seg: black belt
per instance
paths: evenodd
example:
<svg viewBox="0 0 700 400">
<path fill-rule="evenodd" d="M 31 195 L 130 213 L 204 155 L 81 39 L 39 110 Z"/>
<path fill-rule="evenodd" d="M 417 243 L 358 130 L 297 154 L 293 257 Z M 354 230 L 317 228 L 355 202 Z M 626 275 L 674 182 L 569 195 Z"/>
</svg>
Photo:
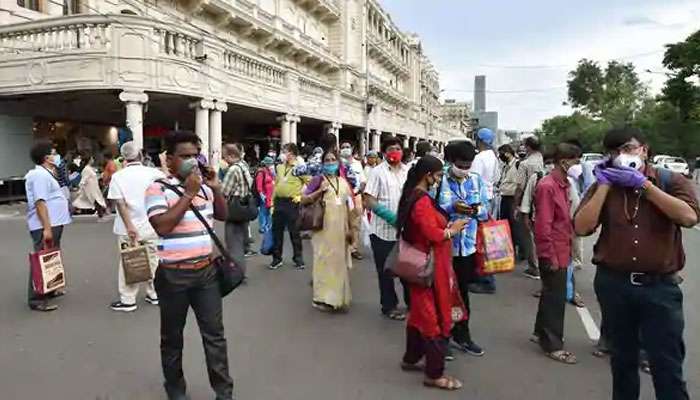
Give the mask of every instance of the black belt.
<svg viewBox="0 0 700 400">
<path fill-rule="evenodd" d="M 635 286 L 646 286 L 661 283 L 680 284 L 683 282 L 683 278 L 676 272 L 661 274 L 637 272 L 627 272 L 617 271 L 602 267 L 601 269 L 610 275 L 618 277 L 628 281 Z"/>
</svg>

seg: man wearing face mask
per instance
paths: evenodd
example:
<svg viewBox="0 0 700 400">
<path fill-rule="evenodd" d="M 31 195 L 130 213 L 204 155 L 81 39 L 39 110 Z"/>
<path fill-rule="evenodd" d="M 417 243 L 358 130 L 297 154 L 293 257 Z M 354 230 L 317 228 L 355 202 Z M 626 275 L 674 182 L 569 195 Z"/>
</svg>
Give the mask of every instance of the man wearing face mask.
<svg viewBox="0 0 700 400">
<path fill-rule="evenodd" d="M 399 201 L 409 168 L 401 162 L 403 157 L 399 138 L 389 137 L 381 144 L 386 160 L 373 169 L 366 186 L 364 193 L 364 202 L 365 208 L 372 210 L 373 214 L 370 223 L 370 237 L 379 283 L 381 311 L 387 318 L 394 320 L 405 320 L 405 313 L 398 309 L 398 300 L 394 286 L 394 278 L 384 271 L 384 265 L 389 254 L 397 241 L 397 236 L 395 227 Z M 404 290 L 404 301 L 408 306 L 409 298 L 407 285 L 402 283 Z"/>
<path fill-rule="evenodd" d="M 441 184 L 435 183 L 439 188 L 438 199 L 439 205 L 450 215 L 450 222 L 468 218 L 469 222 L 459 234 L 453 237 L 452 242 L 453 267 L 456 275 L 460 293 L 466 307 L 470 319 L 456 323 L 452 331 L 455 347 L 464 352 L 476 356 L 483 356 L 484 350 L 472 340 L 469 324 L 473 316 L 470 305 L 469 292 L 469 286 L 477 282 L 479 277 L 476 270 L 476 240 L 478 221 L 484 221 L 488 219 L 489 200 L 487 186 L 482 178 L 471 170 L 476 153 L 474 146 L 470 142 L 463 141 L 452 145 L 449 152 L 451 165 Z"/>
<path fill-rule="evenodd" d="M 283 146 L 280 156 L 282 163 L 277 166 L 274 193 L 274 211 L 272 217 L 272 225 L 274 240 L 273 259 L 268 268 L 272 270 L 276 270 L 283 266 L 282 255 L 283 251 L 284 232 L 287 228 L 292 243 L 293 253 L 293 260 L 296 269 L 301 270 L 305 268 L 302 249 L 302 242 L 297 222 L 299 213 L 299 204 L 301 200 L 302 188 L 310 179 L 306 176 L 295 176 L 293 170 L 300 164 L 298 160 L 298 146 L 292 142 Z"/>
<path fill-rule="evenodd" d="M 558 362 L 573 364 L 577 362 L 576 357 L 570 352 L 564 350 L 563 336 L 567 289 L 567 268 L 570 264 L 574 234 L 571 221 L 571 202 L 567 172 L 571 167 L 579 163 L 580 149 L 572 144 L 561 143 L 554 149 L 554 165 L 549 174 L 541 179 L 535 190 L 535 201 L 534 234 L 542 284 L 542 288 L 532 341 L 538 343 L 547 356 Z"/>
<path fill-rule="evenodd" d="M 537 137 L 532 136 L 525 139 L 523 145 L 527 154 L 526 158 L 520 161 L 518 168 L 517 183 L 517 187 L 515 197 L 514 219 L 519 222 L 517 224 L 521 234 L 525 258 L 528 260 L 528 266 L 524 272 L 525 275 L 533 279 L 539 279 L 539 273 L 534 245 L 533 233 L 531 229 L 531 225 L 527 219 L 529 217 L 521 213 L 521 209 L 525 207 L 525 203 L 530 201 L 531 196 L 527 195 L 528 186 L 533 176 L 537 176 L 541 177 L 545 171 L 543 156 L 541 152 L 541 145 Z"/>
<path fill-rule="evenodd" d="M 211 168 L 199 167 L 199 138 L 192 132 L 179 131 L 170 133 L 166 139 L 167 165 L 171 174 L 165 181 L 158 180 L 149 186 L 145 194 L 146 208 L 150 223 L 160 238 L 158 249 L 159 263 L 154 282 L 159 299 L 161 330 L 161 360 L 165 380 L 164 387 L 170 400 L 186 400 L 186 384 L 182 368 L 183 333 L 188 310 L 191 306 L 198 321 L 203 343 L 209 380 L 218 400 L 231 400 L 233 396 L 233 382 L 229 374 L 227 352 L 227 346 L 222 318 L 222 300 L 216 268 L 211 262 L 212 254 L 212 243 L 206 227 L 191 210 L 191 206 L 196 207 L 212 227 L 214 220 L 225 221 L 227 214 L 227 207 L 216 172 Z M 180 193 L 166 186 L 163 182 L 178 188 Z"/>
<path fill-rule="evenodd" d="M 361 197 L 366 185 L 366 179 L 362 165 L 362 163 L 354 158 L 352 145 L 348 142 L 343 142 L 340 146 L 340 161 L 347 170 L 351 171 L 356 180 L 356 187 L 354 189 L 355 204 L 361 205 L 362 201 Z M 353 239 L 350 245 L 352 257 L 357 260 L 361 260 L 364 258 L 359 249 L 360 240 L 359 235 L 362 215 L 363 211 L 361 207 L 355 207 L 350 213 L 350 222 L 352 229 Z"/>
<path fill-rule="evenodd" d="M 600 234 L 594 249 L 593 263 L 598 267 L 594 283 L 611 346 L 611 363 L 613 383 L 613 400 L 638 400 L 640 391 L 639 364 L 639 351 L 642 346 L 648 354 L 657 399 L 684 400 L 689 398 L 683 374 L 683 364 L 685 356 L 683 304 L 683 295 L 679 286 L 682 280 L 678 273 L 685 265 L 681 227 L 691 228 L 697 224 L 700 214 L 696 193 L 691 181 L 678 174 L 648 165 L 648 148 L 642 132 L 631 128 L 609 130 L 606 134 L 603 143 L 610 158 L 607 162 L 597 165 L 595 171 L 597 182 L 591 186 L 574 218 L 574 226 L 578 235 L 592 235 L 601 226 Z"/>
<path fill-rule="evenodd" d="M 27 224 L 35 251 L 56 247 L 60 248 L 64 226 L 71 223 L 68 200 L 59 183 L 57 176 L 57 166 L 61 164 L 61 157 L 56 151 L 51 142 L 41 141 L 33 145 L 30 151 L 30 157 L 36 166 L 24 176 L 27 199 Z M 28 306 L 35 311 L 47 312 L 57 310 L 57 305 L 49 304 L 48 299 L 62 294 L 62 292 L 53 292 L 48 295 L 38 295 L 34 290 L 32 280 L 32 272 L 30 268 L 28 282 Z"/>
<path fill-rule="evenodd" d="M 516 235 L 514 215 L 514 198 L 517 188 L 517 159 L 511 146 L 506 144 L 498 148 L 499 158 L 503 165 L 498 186 L 501 196 L 501 201 L 499 213 L 502 218 L 507 218 L 509 222 L 510 227 L 516 247 L 519 247 L 519 236 Z"/>
</svg>

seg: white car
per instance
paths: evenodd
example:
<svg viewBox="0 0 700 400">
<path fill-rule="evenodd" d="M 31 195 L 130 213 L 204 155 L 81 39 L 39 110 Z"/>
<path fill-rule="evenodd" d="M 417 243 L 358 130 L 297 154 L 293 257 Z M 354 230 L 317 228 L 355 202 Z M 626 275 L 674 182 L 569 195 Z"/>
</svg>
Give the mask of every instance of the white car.
<svg viewBox="0 0 700 400">
<path fill-rule="evenodd" d="M 581 163 L 592 161 L 601 161 L 605 158 L 603 154 L 597 153 L 583 153 L 580 159 Z"/>
<path fill-rule="evenodd" d="M 657 158 L 655 164 L 659 167 L 668 169 L 674 172 L 679 173 L 685 175 L 689 175 L 689 166 L 686 160 L 679 157 L 665 156 Z"/>
</svg>

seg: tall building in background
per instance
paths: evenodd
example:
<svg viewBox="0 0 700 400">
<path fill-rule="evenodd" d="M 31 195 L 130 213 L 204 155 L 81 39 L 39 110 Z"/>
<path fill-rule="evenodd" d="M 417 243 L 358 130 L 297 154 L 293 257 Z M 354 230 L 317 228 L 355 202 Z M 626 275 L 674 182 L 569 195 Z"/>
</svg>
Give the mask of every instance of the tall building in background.
<svg viewBox="0 0 700 400">
<path fill-rule="evenodd" d="M 486 76 L 482 75 L 476 75 L 474 83 L 474 112 L 481 112 L 486 111 Z"/>
</svg>

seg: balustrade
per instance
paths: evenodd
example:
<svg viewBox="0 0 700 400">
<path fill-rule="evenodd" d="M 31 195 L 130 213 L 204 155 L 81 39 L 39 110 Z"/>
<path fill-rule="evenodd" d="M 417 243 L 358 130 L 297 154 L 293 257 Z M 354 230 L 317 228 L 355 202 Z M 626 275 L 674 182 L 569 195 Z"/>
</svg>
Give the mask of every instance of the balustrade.
<svg viewBox="0 0 700 400">
<path fill-rule="evenodd" d="M 0 52 L 9 53 L 52 51 L 81 50 L 107 50 L 110 44 L 109 33 L 111 25 L 107 23 L 78 23 L 74 24 L 40 26 L 34 28 L 5 32 L 0 32 Z"/>
<path fill-rule="evenodd" d="M 285 86 L 285 72 L 281 69 L 264 63 L 247 56 L 227 50 L 224 54 L 224 68 L 240 75 L 270 84 L 278 86 Z"/>
</svg>

